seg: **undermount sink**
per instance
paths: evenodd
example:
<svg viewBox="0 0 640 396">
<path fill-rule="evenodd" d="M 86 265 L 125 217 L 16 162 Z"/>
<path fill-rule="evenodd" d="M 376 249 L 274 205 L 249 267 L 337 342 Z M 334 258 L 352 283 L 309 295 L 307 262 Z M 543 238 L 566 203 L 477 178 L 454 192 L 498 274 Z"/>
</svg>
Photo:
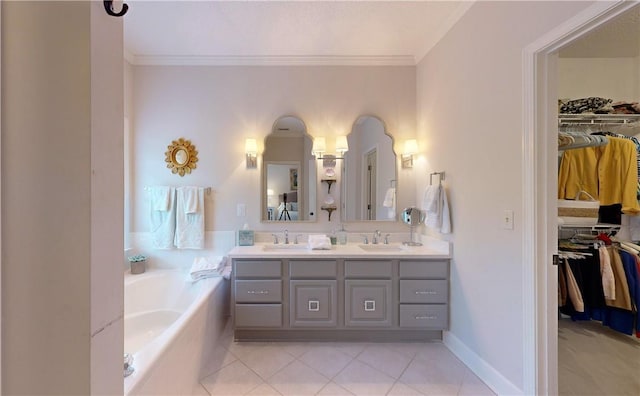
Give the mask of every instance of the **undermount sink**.
<svg viewBox="0 0 640 396">
<path fill-rule="evenodd" d="M 382 251 L 389 252 L 398 251 L 402 251 L 406 249 L 406 247 L 402 245 L 398 245 L 376 244 L 360 244 L 359 247 L 364 250 L 369 252 L 374 251 Z"/>
<path fill-rule="evenodd" d="M 267 245 L 263 245 L 263 250 L 267 251 L 282 250 L 307 250 L 308 246 L 305 244 L 271 244 Z"/>
</svg>

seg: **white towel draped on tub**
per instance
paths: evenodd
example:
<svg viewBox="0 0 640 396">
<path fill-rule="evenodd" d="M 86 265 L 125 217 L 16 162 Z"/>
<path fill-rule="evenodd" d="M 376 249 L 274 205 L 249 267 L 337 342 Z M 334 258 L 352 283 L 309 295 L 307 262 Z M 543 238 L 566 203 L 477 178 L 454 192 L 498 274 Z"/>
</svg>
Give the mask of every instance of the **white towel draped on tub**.
<svg viewBox="0 0 640 396">
<path fill-rule="evenodd" d="M 190 187 L 180 187 L 176 189 L 176 217 L 175 246 L 179 249 L 204 249 L 204 188 L 188 186 Z"/>
<path fill-rule="evenodd" d="M 222 256 L 216 256 L 212 257 L 199 257 L 195 258 L 192 264 L 190 271 L 190 276 L 192 281 L 196 281 L 202 279 L 215 276 L 221 276 L 226 264 L 226 257 Z"/>
<path fill-rule="evenodd" d="M 150 218 L 149 216 L 151 233 L 152 247 L 159 249 L 171 249 L 174 245 L 175 221 L 175 188 L 166 186 L 154 186 L 148 188 L 149 198 Z"/>
<path fill-rule="evenodd" d="M 435 186 L 429 185 L 425 191 L 423 202 L 423 209 L 426 215 L 425 225 L 429 228 L 433 229 L 441 233 L 446 234 L 451 233 L 451 225 L 449 207 L 445 189 L 441 184 Z"/>
</svg>

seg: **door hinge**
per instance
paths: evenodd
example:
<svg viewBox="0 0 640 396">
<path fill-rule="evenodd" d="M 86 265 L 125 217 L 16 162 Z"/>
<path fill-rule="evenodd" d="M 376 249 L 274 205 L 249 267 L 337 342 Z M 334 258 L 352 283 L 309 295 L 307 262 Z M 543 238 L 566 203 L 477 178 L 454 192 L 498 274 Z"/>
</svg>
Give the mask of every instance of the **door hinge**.
<svg viewBox="0 0 640 396">
<path fill-rule="evenodd" d="M 558 266 L 559 264 L 559 256 L 558 254 L 554 254 L 553 256 L 552 254 L 552 263 L 554 266 Z"/>
</svg>

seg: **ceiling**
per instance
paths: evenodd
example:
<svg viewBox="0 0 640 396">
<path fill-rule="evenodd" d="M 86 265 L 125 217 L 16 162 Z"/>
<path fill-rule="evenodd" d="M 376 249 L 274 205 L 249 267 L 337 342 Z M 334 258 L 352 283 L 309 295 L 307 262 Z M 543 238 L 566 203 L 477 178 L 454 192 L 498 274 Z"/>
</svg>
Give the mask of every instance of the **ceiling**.
<svg viewBox="0 0 640 396">
<path fill-rule="evenodd" d="M 444 35 L 472 5 L 474 1 L 325 1 L 144 1 L 128 0 L 129 10 L 124 19 L 125 50 L 127 59 L 134 64 L 264 64 L 415 65 Z"/>
<path fill-rule="evenodd" d="M 569 58 L 600 58 L 633 57 L 640 55 L 640 6 L 637 6 L 601 26 L 560 50 L 559 56 Z"/>
</svg>

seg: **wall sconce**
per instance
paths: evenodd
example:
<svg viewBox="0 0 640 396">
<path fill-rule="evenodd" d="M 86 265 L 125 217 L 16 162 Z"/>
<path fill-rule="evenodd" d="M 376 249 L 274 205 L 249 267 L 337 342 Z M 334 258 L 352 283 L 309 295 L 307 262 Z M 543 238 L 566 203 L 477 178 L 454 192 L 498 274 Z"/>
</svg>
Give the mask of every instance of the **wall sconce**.
<svg viewBox="0 0 640 396">
<path fill-rule="evenodd" d="M 348 144 L 347 137 L 343 135 L 341 136 L 337 136 L 336 139 L 336 152 L 342 157 L 344 157 L 344 155 L 348 150 Z"/>
<path fill-rule="evenodd" d="M 326 151 L 326 142 L 324 137 L 315 137 L 313 140 L 312 155 L 316 157 L 316 159 L 321 159 L 323 155 Z"/>
<path fill-rule="evenodd" d="M 312 155 L 316 157 L 316 159 L 324 159 L 326 151 L 326 141 L 325 137 L 315 137 L 313 141 Z M 337 136 L 335 146 L 336 152 L 339 156 L 330 155 L 332 159 L 343 159 L 344 155 L 348 150 L 348 144 L 346 136 Z"/>
<path fill-rule="evenodd" d="M 247 138 L 245 141 L 246 163 L 246 168 L 248 169 L 257 168 L 257 144 L 255 139 L 251 138 Z"/>
<path fill-rule="evenodd" d="M 402 157 L 402 169 L 413 168 L 413 155 L 418 152 L 418 145 L 416 139 L 410 139 L 405 141 L 404 146 Z"/>
</svg>

